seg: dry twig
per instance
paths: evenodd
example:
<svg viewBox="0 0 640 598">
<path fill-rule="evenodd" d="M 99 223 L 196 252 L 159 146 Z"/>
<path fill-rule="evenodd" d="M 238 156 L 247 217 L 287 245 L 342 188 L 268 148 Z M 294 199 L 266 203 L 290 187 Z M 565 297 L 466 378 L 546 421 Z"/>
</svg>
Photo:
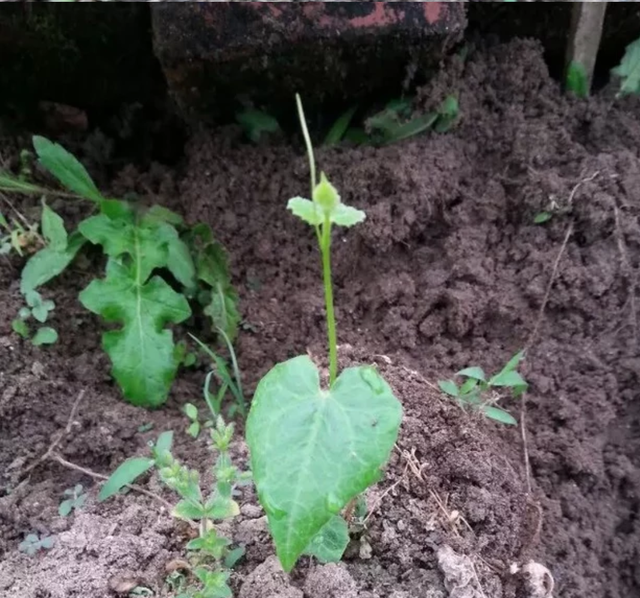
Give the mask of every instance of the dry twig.
<svg viewBox="0 0 640 598">
<path fill-rule="evenodd" d="M 23 471 L 20 477 L 26 476 L 45 461 L 53 461 L 67 468 L 84 474 L 97 480 L 106 481 L 109 477 L 78 465 L 68 461 L 55 451 L 65 436 L 71 432 L 73 426 L 73 422 L 79 405 L 85 395 L 85 391 L 81 389 L 73 405 L 66 426 L 55 438 L 43 455 Z M 127 487 L 155 500 L 170 511 L 174 508 L 170 503 L 158 495 L 135 484 L 128 484 Z"/>
</svg>

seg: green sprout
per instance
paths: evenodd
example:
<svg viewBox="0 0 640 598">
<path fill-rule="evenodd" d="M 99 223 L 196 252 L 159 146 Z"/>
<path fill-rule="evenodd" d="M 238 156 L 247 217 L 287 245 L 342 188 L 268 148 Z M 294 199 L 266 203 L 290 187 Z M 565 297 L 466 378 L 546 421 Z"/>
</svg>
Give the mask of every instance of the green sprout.
<svg viewBox="0 0 640 598">
<path fill-rule="evenodd" d="M 67 498 L 60 503 L 58 511 L 60 516 L 65 517 L 71 514 L 72 511 L 80 509 L 84 504 L 88 495 L 84 491 L 82 484 L 78 484 L 72 488 L 69 488 L 64 491 L 64 494 Z"/>
<path fill-rule="evenodd" d="M 315 160 L 300 98 L 296 96 L 298 112 L 309 158 L 311 199 L 296 196 L 288 201 L 288 209 L 296 216 L 313 227 L 320 251 L 326 313 L 329 361 L 328 388 L 321 388 L 319 370 L 309 356 L 303 355 L 278 364 L 263 377 L 256 390 L 246 424 L 246 440 L 250 450 L 252 471 L 259 500 L 265 511 L 280 563 L 285 571 L 290 571 L 302 554 L 312 554 L 323 560 L 340 560 L 349 539 L 347 525 L 340 512 L 379 478 L 397 438 L 402 417 L 402 408 L 388 384 L 373 366 L 350 367 L 338 374 L 336 325 L 331 270 L 331 234 L 333 225 L 349 227 L 364 221 L 366 213 L 343 203 L 337 190 L 323 171 L 317 181 Z"/>
<path fill-rule="evenodd" d="M 437 383 L 442 391 L 456 399 L 461 406 L 476 409 L 488 417 L 501 423 L 512 425 L 518 424 L 515 418 L 503 409 L 494 405 L 501 397 L 499 390 L 505 388 L 509 389 L 514 397 L 520 396 L 528 389 L 528 384 L 517 370 L 518 365 L 524 357 L 524 352 L 521 351 L 514 355 L 498 373 L 488 379 L 483 369 L 476 366 L 466 368 L 455 374 L 466 379 L 460 387 L 453 380 L 441 380 Z"/>
</svg>

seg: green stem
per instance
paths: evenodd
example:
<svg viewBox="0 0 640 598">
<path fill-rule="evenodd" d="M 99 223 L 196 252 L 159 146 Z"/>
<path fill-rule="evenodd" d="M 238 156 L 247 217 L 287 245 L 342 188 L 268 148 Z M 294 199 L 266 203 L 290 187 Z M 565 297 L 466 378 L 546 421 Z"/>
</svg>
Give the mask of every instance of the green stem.
<svg viewBox="0 0 640 598">
<path fill-rule="evenodd" d="M 323 279 L 325 295 L 329 349 L 329 372 L 330 386 L 333 385 L 337 375 L 337 338 L 334 308 L 331 272 L 331 222 L 328 216 L 325 216 L 325 220 L 322 229 L 322 238 L 321 247 L 323 271 Z"/>
<path fill-rule="evenodd" d="M 311 194 L 310 198 L 313 199 L 313 193 L 316 186 L 316 176 L 315 159 L 312 145 L 300 96 L 296 93 L 296 100 L 301 127 L 306 146 L 309 164 L 310 172 Z M 321 238 L 320 225 L 315 225 L 316 236 L 320 244 L 322 243 Z"/>
</svg>

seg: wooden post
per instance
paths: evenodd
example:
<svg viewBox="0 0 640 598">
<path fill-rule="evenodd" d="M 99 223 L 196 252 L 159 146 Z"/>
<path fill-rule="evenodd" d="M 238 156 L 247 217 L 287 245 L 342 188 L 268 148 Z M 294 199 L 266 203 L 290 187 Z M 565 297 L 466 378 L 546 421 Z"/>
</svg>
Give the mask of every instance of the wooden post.
<svg viewBox="0 0 640 598">
<path fill-rule="evenodd" d="M 601 38 L 603 25 L 607 2 L 589 2 L 574 3 L 572 7 L 572 19 L 566 55 L 565 70 L 565 84 L 572 68 L 576 69 L 583 73 L 586 80 L 586 93 L 587 95 L 591 85 L 596 58 Z"/>
</svg>

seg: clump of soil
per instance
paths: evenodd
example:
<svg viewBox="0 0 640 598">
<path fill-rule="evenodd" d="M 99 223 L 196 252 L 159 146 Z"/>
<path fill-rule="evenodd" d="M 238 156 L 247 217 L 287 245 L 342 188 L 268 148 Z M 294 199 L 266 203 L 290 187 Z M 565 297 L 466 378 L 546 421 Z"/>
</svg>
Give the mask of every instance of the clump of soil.
<svg viewBox="0 0 640 598">
<path fill-rule="evenodd" d="M 638 500 L 640 493 L 640 410 L 635 391 L 640 373 L 636 306 L 639 246 L 640 136 L 637 99 L 613 102 L 608 92 L 586 101 L 567 100 L 549 77 L 537 43 L 518 41 L 476 53 L 435 79 L 419 96 L 425 109 L 451 92 L 458 92 L 462 121 L 449 134 L 424 136 L 385 148 L 320 148 L 317 160 L 348 203 L 367 210 L 366 223 L 334 235 L 336 295 L 342 366 L 354 361 L 377 362 L 405 405 L 403 430 L 384 481 L 367 496 L 372 513 L 364 539 L 355 538 L 342 564 L 323 567 L 303 559 L 291 578 L 279 572 L 263 519 L 250 491 L 242 497 L 243 515 L 226 530 L 248 550 L 232 581 L 239 596 L 307 596 L 339 596 L 412 598 L 422 596 L 532 597 L 523 575 L 509 572 L 533 560 L 548 566 L 555 580 L 555 595 L 571 598 L 626 598 L 640 591 Z M 196 399 L 203 372 L 192 372 L 179 380 L 166 409 L 151 414 L 123 404 L 108 376 L 108 363 L 101 353 L 96 321 L 77 304 L 77 281 L 72 275 L 51 286 L 62 344 L 42 352 L 14 339 L 9 324 L 19 305 L 17 272 L 1 264 L 0 319 L 0 471 L 7 496 L 0 498 L 0 550 L 4 551 L 0 595 L 108 595 L 108 579 L 124 572 L 159 590 L 165 560 L 179 555 L 184 544 L 175 524 L 148 498 L 126 496 L 63 520 L 55 515 L 63 490 L 79 481 L 90 486 L 93 480 L 50 461 L 35 469 L 28 484 L 21 485 L 20 471 L 37 459 L 66 424 L 71 406 L 81 388 L 87 389 L 69 434 L 59 445 L 60 456 L 105 474 L 127 456 L 145 451 L 145 442 L 162 429 L 175 428 L 178 455 L 201 469 L 209 462 L 205 447 L 186 438 L 179 405 Z M 276 362 L 306 351 L 323 356 L 325 335 L 318 257 L 312 233 L 285 211 L 287 198 L 308 193 L 308 168 L 301 146 L 247 147 L 233 130 L 196 133 L 187 147 L 187 174 L 177 183 L 129 169 L 113 187 L 123 192 L 129 181 L 193 221 L 209 222 L 229 251 L 246 327 L 238 341 L 238 356 L 249 389 Z M 494 372 L 520 348 L 528 349 L 524 373 L 531 386 L 525 401 L 505 399 L 503 403 L 524 425 L 509 429 L 464 413 L 432 388 L 434 382 L 472 364 Z M 50 552 L 31 559 L 15 551 L 24 534 L 35 531 L 88 539 L 56 544 Z M 130 554 L 121 543 L 109 553 L 109 536 L 127 537 L 122 525 L 137 520 Z M 78 582 L 53 572 L 68 571 L 71 562 L 91 571 Z M 554 215 L 544 226 L 532 222 L 541 210 Z M 88 535 L 87 526 L 103 531 L 107 518 L 115 529 Z M 140 434 L 138 426 L 153 421 L 154 431 Z M 240 442 L 235 452 L 246 463 L 246 449 Z M 523 429 L 530 465 L 525 468 Z M 146 483 L 161 493 L 153 476 Z"/>
</svg>

